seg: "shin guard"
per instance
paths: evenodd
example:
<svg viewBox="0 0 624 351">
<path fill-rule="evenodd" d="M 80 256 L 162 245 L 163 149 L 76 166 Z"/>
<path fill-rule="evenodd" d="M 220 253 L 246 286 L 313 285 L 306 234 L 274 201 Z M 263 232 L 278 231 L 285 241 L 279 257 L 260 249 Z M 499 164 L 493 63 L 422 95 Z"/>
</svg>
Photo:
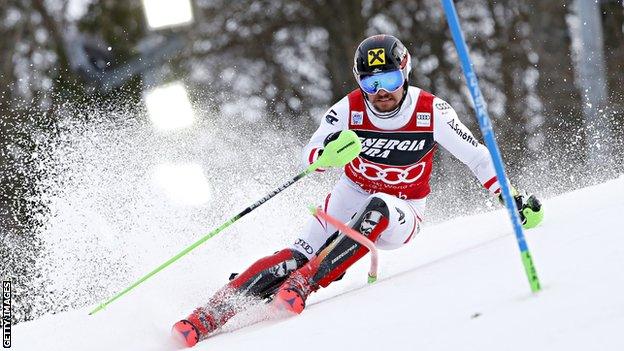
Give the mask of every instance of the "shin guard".
<svg viewBox="0 0 624 351">
<path fill-rule="evenodd" d="M 307 265 L 313 273 L 311 279 L 311 283 L 324 287 L 328 286 L 333 281 L 341 278 L 347 269 L 366 254 L 369 250 L 352 239 L 341 233 L 338 232 L 331 236 L 316 256 Z M 389 221 L 389 211 L 385 202 L 379 197 L 372 196 L 369 201 L 354 217 L 348 225 L 358 231 L 372 241 L 375 242 L 381 233 L 388 227 Z"/>
</svg>

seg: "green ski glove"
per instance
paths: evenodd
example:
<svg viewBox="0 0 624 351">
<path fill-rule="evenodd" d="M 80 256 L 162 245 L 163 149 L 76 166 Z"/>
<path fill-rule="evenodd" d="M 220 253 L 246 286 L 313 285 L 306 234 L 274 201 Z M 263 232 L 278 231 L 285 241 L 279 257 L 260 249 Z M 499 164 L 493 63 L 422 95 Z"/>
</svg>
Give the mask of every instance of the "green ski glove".
<svg viewBox="0 0 624 351">
<path fill-rule="evenodd" d="M 544 209 L 541 203 L 535 195 L 527 195 L 526 192 L 519 192 L 514 188 L 512 186 L 512 194 L 516 203 L 523 228 L 528 229 L 533 228 L 540 224 L 544 216 Z M 499 201 L 504 205 L 504 201 L 501 194 L 499 197 Z"/>
<path fill-rule="evenodd" d="M 344 130 L 340 132 L 330 134 L 326 139 L 324 143 L 324 148 L 319 153 L 318 159 L 310 167 L 318 168 L 337 167 L 341 167 L 346 165 L 359 155 L 361 148 L 361 143 L 356 133 L 351 130 Z"/>
</svg>

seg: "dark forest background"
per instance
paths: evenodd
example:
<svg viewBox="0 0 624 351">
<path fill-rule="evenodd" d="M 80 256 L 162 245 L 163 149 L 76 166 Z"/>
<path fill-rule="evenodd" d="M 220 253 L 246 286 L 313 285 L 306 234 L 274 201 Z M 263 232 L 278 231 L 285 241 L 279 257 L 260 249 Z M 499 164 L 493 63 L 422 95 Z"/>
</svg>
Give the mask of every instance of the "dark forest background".
<svg viewBox="0 0 624 351">
<path fill-rule="evenodd" d="M 76 16 L 68 0 L 3 0 L 0 4 L 0 215 L 2 274 L 20 275 L 30 269 L 37 257 L 36 229 L 45 224 L 46 203 L 37 196 L 37 180 L 51 172 L 37 161 L 42 149 L 39 130 L 54 136 L 61 110 L 69 104 L 115 110 L 143 110 L 141 93 L 149 83 L 136 74 L 112 89 L 103 89 L 99 78 L 139 56 L 147 40 L 164 41 L 173 37 L 183 45 L 161 63 L 167 79 L 184 79 L 194 102 L 217 114 L 232 114 L 231 118 L 246 118 L 228 106 L 250 105 L 263 119 L 285 133 L 300 135 L 302 144 L 315 129 L 324 109 L 356 87 L 351 71 L 354 48 L 364 37 L 379 33 L 391 33 L 403 41 L 412 53 L 412 84 L 428 90 L 451 103 L 468 127 L 478 135 L 479 131 L 440 0 L 385 1 L 195 0 L 193 25 L 155 32 L 148 30 L 140 1 L 93 0 Z M 587 90 L 579 78 L 579 40 L 573 29 L 583 28 L 570 0 L 557 1 L 529 0 L 460 0 L 456 4 L 509 174 L 517 185 L 550 195 L 623 174 L 622 145 L 624 133 L 624 11 L 622 1 L 600 1 L 599 12 L 607 100 L 591 109 L 592 120 L 603 121 L 600 128 L 588 124 L 585 97 Z M 442 184 L 460 176 L 447 154 L 440 152 L 434 182 Z M 88 59 L 87 65 L 77 66 L 71 58 L 78 52 Z M 554 181 L 575 174 L 575 182 Z M 8 254 L 8 250 L 22 250 L 24 255 Z M 603 149 L 596 144 L 595 134 L 601 144 L 610 146 Z"/>
</svg>

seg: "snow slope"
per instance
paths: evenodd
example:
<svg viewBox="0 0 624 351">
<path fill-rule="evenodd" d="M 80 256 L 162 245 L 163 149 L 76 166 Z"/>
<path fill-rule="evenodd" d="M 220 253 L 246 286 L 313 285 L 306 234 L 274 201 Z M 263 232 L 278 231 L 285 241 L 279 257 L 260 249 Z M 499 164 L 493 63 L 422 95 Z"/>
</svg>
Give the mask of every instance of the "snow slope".
<svg viewBox="0 0 624 351">
<path fill-rule="evenodd" d="M 334 350 L 341 349 L 368 350 L 401 348 L 414 350 L 624 350 L 624 231 L 621 226 L 624 213 L 624 177 L 576 191 L 545 201 L 546 217 L 542 226 L 525 233 L 543 286 L 543 292 L 532 296 L 525 277 L 513 233 L 505 213 L 501 210 L 475 216 L 458 218 L 427 228 L 407 247 L 392 252 L 380 252 L 380 282 L 366 287 L 367 259 L 362 260 L 340 281 L 312 296 L 307 309 L 300 316 L 254 323 L 254 314 L 237 318 L 224 332 L 197 345 L 197 350 Z M 179 264 L 157 276 L 108 308 L 93 316 L 86 315 L 92 307 L 45 317 L 13 327 L 13 350 L 174 350 L 168 335 L 171 324 L 186 314 L 207 297 L 194 294 L 207 267 L 191 272 Z M 234 272 L 237 267 L 221 267 Z M 227 251 L 220 253 L 225 256 L 234 254 Z M 264 250 L 256 255 L 268 254 Z"/>
</svg>

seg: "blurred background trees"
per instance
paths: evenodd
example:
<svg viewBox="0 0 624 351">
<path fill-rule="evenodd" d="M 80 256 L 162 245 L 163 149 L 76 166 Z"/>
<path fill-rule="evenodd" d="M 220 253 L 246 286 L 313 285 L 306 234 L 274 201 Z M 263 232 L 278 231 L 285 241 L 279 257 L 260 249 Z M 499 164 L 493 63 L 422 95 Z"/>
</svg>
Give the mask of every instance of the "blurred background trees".
<svg viewBox="0 0 624 351">
<path fill-rule="evenodd" d="M 316 127 L 325 109 L 357 86 L 351 72 L 354 49 L 364 37 L 378 33 L 394 34 L 406 44 L 412 55 L 412 84 L 430 91 L 451 103 L 475 134 L 479 134 L 462 73 L 439 0 L 390 1 L 386 0 L 313 0 L 309 1 L 265 0 L 193 0 L 194 21 L 191 25 L 154 31 L 147 26 L 141 0 L 5 0 L 0 3 L 0 227 L 2 239 L 2 267 L 16 267 L 14 272 L 30 270 L 36 257 L 5 253 L 10 237 L 19 237 L 24 252 L 37 252 L 36 230 L 45 224 L 46 202 L 37 197 L 37 180 L 51 170 L 38 162 L 61 117 L 55 112 L 69 104 L 115 110 L 136 110 L 136 119 L 144 118 L 144 92 L 156 83 L 174 79 L 184 81 L 194 104 L 221 116 L 250 121 L 264 120 L 287 134 L 296 134 L 303 144 Z M 612 146 L 606 158 L 615 160 L 602 168 L 588 167 L 588 148 L 598 147 L 588 142 L 583 98 L 588 92 L 579 81 L 579 67 L 591 63 L 579 61 L 579 35 L 573 29 L 584 30 L 571 1 L 511 0 L 506 1 L 460 0 L 456 4 L 505 161 L 514 182 L 520 186 L 550 194 L 622 174 L 624 127 L 624 10 L 621 0 L 600 0 L 598 5 L 608 100 L 607 107 L 592 109 L 593 117 L 605 122 L 605 141 Z M 433 186 L 441 188 L 466 174 L 448 154 L 440 153 Z M 572 183 L 553 181 L 575 174 L 576 178 Z M 461 207 L 462 203 L 446 205 Z"/>
</svg>

